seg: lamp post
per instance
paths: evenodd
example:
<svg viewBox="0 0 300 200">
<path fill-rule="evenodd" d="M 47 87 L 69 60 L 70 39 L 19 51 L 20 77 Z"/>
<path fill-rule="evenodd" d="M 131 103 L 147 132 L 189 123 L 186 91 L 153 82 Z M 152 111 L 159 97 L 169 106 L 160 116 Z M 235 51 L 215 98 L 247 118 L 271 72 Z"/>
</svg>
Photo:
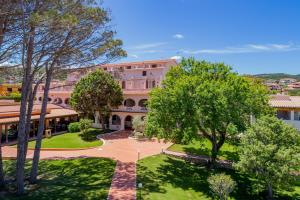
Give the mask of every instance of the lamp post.
<svg viewBox="0 0 300 200">
<path fill-rule="evenodd" d="M 139 191 L 140 195 L 139 194 L 140 198 L 141 200 L 142 198 L 142 187 L 143 187 L 142 183 L 138 183 L 138 187 L 140 192 Z"/>
</svg>

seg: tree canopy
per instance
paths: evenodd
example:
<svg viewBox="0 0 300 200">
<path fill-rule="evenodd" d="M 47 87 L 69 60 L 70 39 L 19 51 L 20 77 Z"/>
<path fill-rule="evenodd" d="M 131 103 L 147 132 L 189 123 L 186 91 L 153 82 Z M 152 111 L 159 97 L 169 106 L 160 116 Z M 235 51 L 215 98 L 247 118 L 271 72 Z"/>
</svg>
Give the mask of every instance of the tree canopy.
<svg viewBox="0 0 300 200">
<path fill-rule="evenodd" d="M 269 111 L 268 100 L 268 92 L 266 88 L 259 83 L 243 77 L 232 71 L 230 67 L 222 63 L 212 63 L 204 61 L 198 61 L 191 58 L 189 59 L 183 59 L 179 65 L 170 69 L 166 76 L 161 88 L 156 88 L 151 91 L 148 106 L 150 110 L 147 119 L 146 133 L 151 136 L 153 135 L 180 143 L 185 143 L 189 142 L 195 137 L 201 135 L 207 138 L 212 144 L 212 162 L 215 159 L 219 150 L 222 146 L 229 132 L 243 132 L 250 123 L 250 115 L 257 117 Z"/>
<path fill-rule="evenodd" d="M 100 116 L 100 120 L 104 126 L 104 118 L 110 114 L 112 108 L 116 108 L 122 104 L 123 99 L 123 95 L 122 90 L 120 86 L 109 73 L 106 72 L 101 69 L 97 69 L 97 70 L 88 74 L 84 77 L 80 79 L 80 81 L 76 84 L 74 89 L 72 93 L 70 102 L 72 107 L 76 110 L 82 112 L 86 114 L 90 114 L 94 115 L 97 111 Z"/>
<path fill-rule="evenodd" d="M 288 188 L 295 178 L 292 174 L 299 170 L 300 162 L 300 136 L 295 128 L 274 117 L 265 116 L 260 119 L 248 129 L 246 133 L 242 136 L 239 152 L 240 161 L 236 164 L 236 168 L 243 172 L 245 172 L 254 176 L 260 180 L 264 187 L 268 189 L 269 194 L 269 198 L 272 198 L 272 193 L 273 187 L 278 188 Z"/>
</svg>

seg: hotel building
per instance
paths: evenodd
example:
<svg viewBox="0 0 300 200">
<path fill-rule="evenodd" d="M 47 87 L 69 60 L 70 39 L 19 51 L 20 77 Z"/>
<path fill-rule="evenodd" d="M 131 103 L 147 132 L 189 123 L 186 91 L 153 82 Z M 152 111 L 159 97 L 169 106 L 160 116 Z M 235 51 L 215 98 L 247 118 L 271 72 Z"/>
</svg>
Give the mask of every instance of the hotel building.
<svg viewBox="0 0 300 200">
<path fill-rule="evenodd" d="M 82 70 L 78 70 L 68 74 L 67 80 L 63 83 L 59 82 L 52 82 L 48 101 L 50 103 L 65 107 L 69 107 L 69 101 L 73 88 L 77 81 L 88 73 L 98 68 L 100 68 L 111 74 L 119 83 L 123 91 L 124 99 L 122 105 L 112 111 L 110 118 L 105 123 L 108 129 L 116 130 L 131 129 L 132 127 L 132 119 L 137 116 L 142 118 L 147 114 L 146 103 L 149 97 L 149 93 L 151 89 L 160 85 L 170 67 L 177 65 L 176 60 L 170 59 L 165 60 L 158 60 L 112 64 L 99 65 L 92 69 Z M 40 85 L 37 95 L 37 101 L 40 102 L 42 101 L 44 85 Z M 101 124 L 97 113 L 95 115 L 94 126 L 101 128 Z"/>
</svg>

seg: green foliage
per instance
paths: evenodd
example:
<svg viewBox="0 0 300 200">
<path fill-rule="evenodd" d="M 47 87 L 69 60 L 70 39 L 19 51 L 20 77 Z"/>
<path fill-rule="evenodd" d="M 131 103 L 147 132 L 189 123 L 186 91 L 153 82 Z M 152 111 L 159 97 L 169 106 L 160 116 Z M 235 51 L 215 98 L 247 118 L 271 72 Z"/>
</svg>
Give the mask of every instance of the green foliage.
<svg viewBox="0 0 300 200">
<path fill-rule="evenodd" d="M 80 130 L 85 136 L 85 134 L 87 131 L 92 125 L 93 121 L 89 119 L 80 119 L 79 124 Z"/>
<path fill-rule="evenodd" d="M 265 80 L 270 79 L 279 80 L 285 78 L 293 78 L 297 80 L 300 80 L 300 74 L 295 75 L 282 73 L 271 73 L 269 74 L 258 74 L 253 76 L 256 77 L 264 79 L 267 79 Z"/>
<path fill-rule="evenodd" d="M 220 200 L 227 200 L 229 196 L 230 193 L 232 192 L 236 185 L 235 181 L 232 180 L 230 176 L 223 173 L 220 174 L 212 175 L 208 178 L 208 181 L 210 188 L 215 195 L 217 195 Z"/>
<path fill-rule="evenodd" d="M 300 89 L 296 89 L 292 90 L 289 90 L 288 93 L 290 96 L 300 96 Z"/>
<path fill-rule="evenodd" d="M 150 136 L 156 136 L 180 143 L 188 143 L 200 133 L 211 141 L 212 145 L 212 158 L 215 159 L 218 151 L 224 143 L 228 135 L 227 131 L 234 133 L 243 132 L 250 123 L 250 115 L 257 117 L 264 113 L 270 112 L 268 92 L 266 88 L 258 81 L 240 76 L 236 73 L 232 72 L 230 67 L 222 63 L 211 63 L 204 61 L 197 61 L 191 58 L 189 59 L 183 59 L 179 65 L 173 68 L 167 73 L 166 78 L 163 82 L 163 87 L 152 90 L 150 94 L 150 99 L 148 103 L 149 112 L 147 118 L 146 134 Z"/>
<path fill-rule="evenodd" d="M 141 116 L 138 116 L 134 117 L 132 122 L 134 130 L 137 132 L 144 133 L 145 125 L 145 121 L 141 119 Z"/>
<path fill-rule="evenodd" d="M 79 132 L 80 130 L 80 123 L 78 122 L 72 122 L 74 123 L 70 123 L 68 126 L 68 131 L 71 133 Z"/>
<path fill-rule="evenodd" d="M 292 174 L 299 170 L 300 162 L 300 135 L 295 128 L 274 117 L 266 116 L 260 119 L 251 127 L 247 131 L 242 138 L 239 151 L 240 161 L 236 164 L 236 168 L 243 172 L 249 173 L 261 181 L 261 184 L 270 191 L 273 187 L 281 189 L 291 186 L 291 184 L 295 178 Z"/>
<path fill-rule="evenodd" d="M 80 81 L 76 84 L 74 89 L 72 93 L 70 102 L 72 107 L 77 111 L 84 112 L 82 113 L 90 114 L 94 115 L 98 111 L 102 120 L 110 114 L 112 108 L 116 108 L 122 104 L 123 99 L 123 95 L 121 87 L 119 85 L 110 74 L 98 68 L 96 71 L 90 73 L 84 77 L 80 79 Z"/>
<path fill-rule="evenodd" d="M 21 100 L 21 94 L 18 92 L 13 92 L 15 93 L 11 93 L 7 96 L 0 96 L 0 99 L 14 100 L 16 102 L 20 102 Z"/>
</svg>

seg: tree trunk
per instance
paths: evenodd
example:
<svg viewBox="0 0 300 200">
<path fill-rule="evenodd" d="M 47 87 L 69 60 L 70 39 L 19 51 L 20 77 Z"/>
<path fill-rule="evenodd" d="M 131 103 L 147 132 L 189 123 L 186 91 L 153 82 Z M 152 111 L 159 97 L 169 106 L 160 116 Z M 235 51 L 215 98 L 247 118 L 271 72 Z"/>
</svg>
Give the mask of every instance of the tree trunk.
<svg viewBox="0 0 300 200">
<path fill-rule="evenodd" d="M 29 38 L 28 43 L 27 45 L 27 41 L 25 33 L 24 34 L 23 49 L 24 53 L 26 48 L 26 62 L 25 64 L 23 58 L 25 56 L 23 52 L 22 59 L 22 63 L 24 68 L 25 66 L 22 84 L 21 98 L 20 111 L 19 123 L 18 132 L 18 136 L 17 157 L 16 171 L 17 189 L 17 194 L 20 195 L 24 194 L 24 169 L 26 157 L 25 158 L 26 152 L 25 154 L 26 147 L 25 142 L 26 144 L 26 132 L 25 134 L 26 125 L 27 109 L 28 95 L 29 87 L 32 87 L 32 79 L 31 75 L 32 65 L 32 59 L 34 47 L 35 29 L 35 27 L 31 27 L 29 33 Z"/>
<path fill-rule="evenodd" d="M 102 130 L 105 130 L 105 124 L 103 115 L 100 114 L 101 122 L 102 126 Z"/>
<path fill-rule="evenodd" d="M 268 183 L 268 200 L 273 200 L 273 191 L 271 183 Z"/>
<path fill-rule="evenodd" d="M 5 181 L 3 168 L 2 153 L 2 130 L 0 130 L 0 192 L 5 186 Z"/>
<path fill-rule="evenodd" d="M 33 87 L 29 88 L 29 95 L 28 99 L 29 99 L 27 111 L 27 115 L 25 131 L 26 136 L 25 147 L 25 158 L 27 154 L 28 144 L 28 140 L 31 128 L 31 116 L 33 108 L 34 103 L 34 99 L 36 95 L 38 86 L 42 80 L 42 77 L 36 84 L 34 87 L 33 91 L 32 92 L 32 88 Z"/>
<path fill-rule="evenodd" d="M 30 183 L 36 183 L 38 174 L 38 167 L 40 156 L 40 151 L 42 140 L 44 129 L 45 123 L 45 119 L 48 101 L 48 97 L 49 91 L 52 75 L 52 65 L 51 68 L 47 73 L 46 81 L 44 91 L 44 93 L 42 105 L 40 117 L 36 142 L 34 153 L 30 175 Z"/>
</svg>

